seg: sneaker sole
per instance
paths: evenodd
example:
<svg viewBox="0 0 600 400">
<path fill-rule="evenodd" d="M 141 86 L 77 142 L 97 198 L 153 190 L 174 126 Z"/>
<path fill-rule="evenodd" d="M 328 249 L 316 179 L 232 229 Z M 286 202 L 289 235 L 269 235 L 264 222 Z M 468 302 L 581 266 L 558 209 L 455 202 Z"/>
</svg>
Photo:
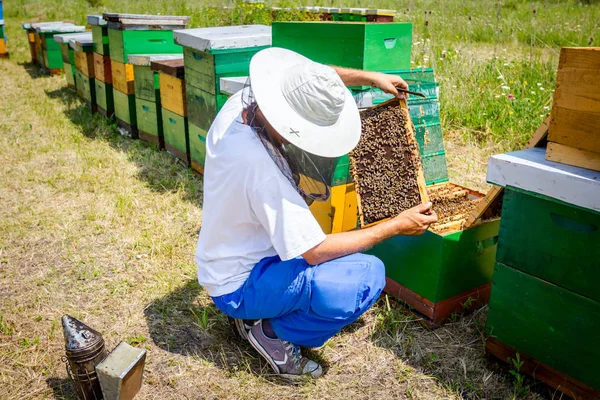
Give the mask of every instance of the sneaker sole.
<svg viewBox="0 0 600 400">
<path fill-rule="evenodd" d="M 243 320 L 239 319 L 234 319 L 234 323 L 237 330 L 238 335 L 244 340 L 248 340 L 249 339 L 245 324 Z"/>
<path fill-rule="evenodd" d="M 263 358 L 267 361 L 274 371 L 276 375 L 290 381 L 299 381 L 306 380 L 309 376 L 312 377 L 312 373 L 308 373 L 300 375 L 286 374 L 280 372 L 278 367 L 272 358 L 260 344 L 250 331 L 248 334 L 248 339 L 251 345 L 260 353 Z M 318 375 L 312 378 L 320 377 L 322 374 L 322 367 L 321 366 L 315 371 L 318 371 Z"/>
</svg>

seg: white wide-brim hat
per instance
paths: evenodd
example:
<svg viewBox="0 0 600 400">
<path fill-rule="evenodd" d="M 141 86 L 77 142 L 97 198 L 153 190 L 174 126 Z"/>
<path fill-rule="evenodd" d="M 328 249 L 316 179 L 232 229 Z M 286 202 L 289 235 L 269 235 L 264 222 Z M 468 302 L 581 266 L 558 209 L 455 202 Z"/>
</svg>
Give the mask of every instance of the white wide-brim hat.
<svg viewBox="0 0 600 400">
<path fill-rule="evenodd" d="M 324 157 L 338 157 L 349 153 L 359 142 L 361 131 L 361 123 L 358 108 L 352 94 L 345 86 L 336 72 L 330 67 L 314 62 L 299 54 L 283 48 L 268 48 L 257 53 L 252 59 L 250 65 L 250 82 L 253 94 L 259 108 L 269 123 L 283 138 L 306 152 Z"/>
</svg>

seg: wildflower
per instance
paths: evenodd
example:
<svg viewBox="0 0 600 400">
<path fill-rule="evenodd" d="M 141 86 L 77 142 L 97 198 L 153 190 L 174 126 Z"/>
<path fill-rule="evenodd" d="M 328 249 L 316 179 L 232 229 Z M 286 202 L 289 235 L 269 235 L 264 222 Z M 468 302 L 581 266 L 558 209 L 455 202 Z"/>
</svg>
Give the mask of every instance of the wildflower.
<svg viewBox="0 0 600 400">
<path fill-rule="evenodd" d="M 509 99 L 514 99 L 514 95 L 511 93 L 509 93 L 508 96 Z"/>
<path fill-rule="evenodd" d="M 508 86 L 502 86 L 501 88 L 505 90 L 509 90 L 511 88 Z"/>
<path fill-rule="evenodd" d="M 532 103 L 534 103 L 534 100 L 529 101 Z"/>
<path fill-rule="evenodd" d="M 533 93 L 535 96 L 536 92 L 534 91 L 530 91 L 532 95 Z"/>
<path fill-rule="evenodd" d="M 528 83 L 527 81 L 524 81 L 524 82 L 525 87 Z"/>
<path fill-rule="evenodd" d="M 540 87 L 539 90 L 543 91 L 546 90 L 542 87 Z"/>
<path fill-rule="evenodd" d="M 502 96 L 500 95 L 495 95 L 495 98 L 499 98 Z"/>
<path fill-rule="evenodd" d="M 503 75 L 500 75 L 496 78 L 502 80 L 504 79 Z"/>
<path fill-rule="evenodd" d="M 543 107 L 545 110 L 549 110 L 550 108 L 550 106 L 545 106 Z"/>
<path fill-rule="evenodd" d="M 512 110 L 511 112 L 510 110 L 509 115 L 513 115 L 514 114 Z"/>
<path fill-rule="evenodd" d="M 538 82 L 537 85 L 538 86 L 542 86 L 542 83 Z"/>
</svg>

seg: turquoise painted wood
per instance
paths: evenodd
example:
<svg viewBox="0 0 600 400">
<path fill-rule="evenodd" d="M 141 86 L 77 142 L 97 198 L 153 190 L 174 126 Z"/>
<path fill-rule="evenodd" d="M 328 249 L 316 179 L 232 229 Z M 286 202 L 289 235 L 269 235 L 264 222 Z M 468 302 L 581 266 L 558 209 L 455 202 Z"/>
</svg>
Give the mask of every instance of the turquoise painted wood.
<svg viewBox="0 0 600 400">
<path fill-rule="evenodd" d="M 139 98 L 136 98 L 136 104 L 137 126 L 139 131 L 154 136 L 159 137 L 163 137 L 163 128 L 161 110 L 160 106 L 154 102 L 143 100 Z"/>
<path fill-rule="evenodd" d="M 445 154 L 445 149 L 441 125 L 440 123 L 432 123 L 430 124 L 423 124 L 415 125 L 415 136 L 420 148 L 420 152 L 422 156 L 433 155 L 438 155 Z"/>
<path fill-rule="evenodd" d="M 92 36 L 94 44 L 93 48 L 95 52 L 100 54 L 106 56 L 110 55 L 109 44 L 108 30 L 106 25 L 102 26 L 98 25 L 92 25 Z"/>
<path fill-rule="evenodd" d="M 96 101 L 97 105 L 103 109 L 109 114 L 113 113 L 114 111 L 113 88 L 111 84 L 108 84 L 97 79 L 95 81 L 96 89 L 95 87 Z"/>
<path fill-rule="evenodd" d="M 274 22 L 272 26 L 272 46 L 277 47 L 283 47 L 297 52 L 315 61 L 326 64 L 372 71 L 385 70 L 410 69 L 412 42 L 412 23 L 374 23 L 307 22 Z"/>
<path fill-rule="evenodd" d="M 541 195 L 508 186 L 504 191 L 501 231 L 497 260 L 502 263 L 596 301 L 600 301 L 600 213 L 578 207 Z"/>
<path fill-rule="evenodd" d="M 487 334 L 494 336 L 500 341 L 573 378 L 600 391 L 600 347 L 597 342 L 600 329 L 600 303 L 500 263 L 497 263 L 495 268 L 486 328 Z"/>
<path fill-rule="evenodd" d="M 117 118 L 133 127 L 137 127 L 137 123 L 135 101 L 135 94 L 129 95 L 125 94 L 113 88 L 113 95 L 115 110 L 115 115 Z"/>
<path fill-rule="evenodd" d="M 111 59 L 123 63 L 128 63 L 128 55 L 133 54 L 180 54 L 184 51 L 182 47 L 174 43 L 172 30 L 122 30 L 108 29 L 109 48 Z"/>
<path fill-rule="evenodd" d="M 395 236 L 377 245 L 366 252 L 378 257 L 384 262 L 387 277 L 435 303 L 452 297 L 491 282 L 497 245 L 500 221 L 496 220 L 465 230 L 443 235 L 427 231 L 421 236 Z"/>
<path fill-rule="evenodd" d="M 142 66 L 134 65 L 134 85 L 136 98 L 161 104 L 160 103 L 160 90 L 158 73 L 150 69 L 150 66 Z"/>
<path fill-rule="evenodd" d="M 434 154 L 432 155 L 422 156 L 421 161 L 422 161 L 424 176 L 425 176 L 426 184 L 429 185 L 448 181 L 448 174 L 446 158 L 446 154 Z"/>
<path fill-rule="evenodd" d="M 189 164 L 190 154 L 190 147 L 188 125 L 188 118 L 181 116 L 163 108 L 162 107 L 163 130 L 165 145 L 168 152 L 172 151 L 169 147 L 170 144 L 175 150 L 175 156 L 183 161 L 187 164 Z"/>
<path fill-rule="evenodd" d="M 191 123 L 188 124 L 189 132 L 190 156 L 192 168 L 197 171 L 202 172 L 205 164 L 206 150 L 206 141 L 207 131 Z"/>
</svg>

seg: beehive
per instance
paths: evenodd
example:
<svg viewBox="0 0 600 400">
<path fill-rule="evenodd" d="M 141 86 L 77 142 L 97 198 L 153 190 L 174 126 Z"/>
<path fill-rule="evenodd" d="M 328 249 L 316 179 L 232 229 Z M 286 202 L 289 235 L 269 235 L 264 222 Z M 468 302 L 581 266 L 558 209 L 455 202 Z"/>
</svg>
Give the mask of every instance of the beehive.
<svg viewBox="0 0 600 400">
<path fill-rule="evenodd" d="M 368 22 L 393 22 L 394 17 L 396 13 L 396 10 L 380 9 L 368 9 L 366 12 Z"/>
<path fill-rule="evenodd" d="M 242 76 L 248 74 L 250 59 L 257 52 L 271 45 L 271 28 L 263 25 L 253 25 L 251 26 L 242 26 L 203 28 L 183 30 L 174 32 L 175 42 L 184 47 L 184 56 L 187 108 L 189 119 L 190 143 L 190 152 L 192 167 L 198 172 L 203 173 L 206 135 L 217 113 L 228 98 L 220 92 L 220 78 L 230 76 Z"/>
<path fill-rule="evenodd" d="M 87 23 L 92 26 L 93 50 L 94 73 L 95 81 L 95 93 L 98 112 L 106 117 L 111 117 L 114 113 L 114 109 L 111 62 L 110 58 L 107 22 L 99 15 L 87 15 Z"/>
<path fill-rule="evenodd" d="M 137 138 L 138 134 L 133 65 L 129 64 L 129 56 L 136 54 L 182 54 L 182 49 L 173 42 L 173 29 L 183 29 L 189 21 L 189 17 L 130 14 L 104 13 L 101 17 L 107 21 L 108 49 L 110 54 L 115 114 L 120 132 L 126 136 Z M 150 111 L 150 106 L 145 105 Z"/>
<path fill-rule="evenodd" d="M 504 187 L 502 218 L 486 331 L 490 336 L 486 345 L 487 351 L 503 361 L 519 352 L 525 363 L 521 370 L 552 386 L 573 398 L 600 399 L 600 380 L 596 361 L 600 353 L 596 344 L 597 333 L 600 329 L 600 295 L 597 289 L 600 233 L 600 184 L 594 171 L 545 160 L 545 148 L 533 148 L 526 150 L 494 156 L 489 161 L 487 181 Z"/>
<path fill-rule="evenodd" d="M 36 23 L 30 24 L 31 23 L 22 24 L 22 29 L 26 31 L 28 37 L 28 41 L 32 60 L 32 64 L 40 64 L 41 54 L 41 41 L 38 34 L 36 33 L 35 28 L 39 26 L 48 25 L 52 25 L 63 24 L 63 22 L 57 21 L 51 21 L 47 22 Z M 39 45 L 40 54 L 38 54 L 38 47 Z"/>
<path fill-rule="evenodd" d="M 174 60 L 153 61 L 151 66 L 152 70 L 158 73 L 160 89 L 160 113 L 164 122 L 170 124 L 164 131 L 164 146 L 169 153 L 180 160 L 186 165 L 190 165 L 190 128 L 188 122 L 185 89 L 185 85 L 184 62 L 182 58 Z M 179 119 L 179 125 L 170 123 L 175 116 Z M 192 132 L 197 135 L 196 131 Z"/>
<path fill-rule="evenodd" d="M 76 74 L 74 50 L 71 47 L 69 41 L 74 38 L 80 37 L 85 38 L 89 37 L 91 35 L 88 33 L 74 33 L 69 34 L 58 34 L 54 35 L 54 40 L 59 44 L 63 61 L 63 67 L 65 75 L 68 85 L 72 90 L 77 91 L 75 80 Z"/>
<path fill-rule="evenodd" d="M 74 55 L 76 71 L 75 82 L 78 94 L 84 101 L 91 112 L 97 112 L 96 103 L 94 71 L 93 54 L 93 42 L 91 34 L 84 36 L 77 36 L 69 39 L 69 43 Z"/>
<path fill-rule="evenodd" d="M 549 160 L 600 171 L 600 133 L 597 129 L 600 125 L 600 94 L 598 90 L 600 86 L 600 47 L 588 48 L 562 48 L 560 56 L 556 87 L 552 109 L 548 139 L 549 143 L 546 158 Z"/>
<path fill-rule="evenodd" d="M 157 54 L 139 55 L 129 54 L 129 61 L 133 68 L 136 110 L 138 134 L 139 138 L 145 141 L 158 144 L 162 147 L 164 143 L 163 132 L 163 122 L 161 113 L 160 88 L 158 74 L 150 68 L 153 61 L 183 59 L 183 55 L 179 54 Z"/>
<path fill-rule="evenodd" d="M 63 64 L 62 53 L 59 45 L 53 38 L 54 34 L 84 32 L 86 27 L 70 24 L 60 23 L 58 24 L 47 24 L 39 25 L 33 24 L 36 34 L 37 45 L 36 49 L 38 60 L 43 69 L 52 75 L 62 73 L 63 69 Z"/>
<path fill-rule="evenodd" d="M 1 16 L 0 19 L 0 58 L 7 58 L 9 57 L 9 53 L 8 53 L 6 44 L 7 40 L 4 28 L 4 21 Z M 2 4 L 0 0 L 0 8 Z"/>
<path fill-rule="evenodd" d="M 345 23 L 320 21 L 316 22 L 304 21 L 306 22 L 273 22 L 273 46 L 287 48 L 323 64 L 373 71 L 406 69 L 410 68 L 410 63 L 412 43 L 412 23 L 383 23 L 349 22 Z M 367 87 L 356 87 L 361 90 Z"/>
</svg>

